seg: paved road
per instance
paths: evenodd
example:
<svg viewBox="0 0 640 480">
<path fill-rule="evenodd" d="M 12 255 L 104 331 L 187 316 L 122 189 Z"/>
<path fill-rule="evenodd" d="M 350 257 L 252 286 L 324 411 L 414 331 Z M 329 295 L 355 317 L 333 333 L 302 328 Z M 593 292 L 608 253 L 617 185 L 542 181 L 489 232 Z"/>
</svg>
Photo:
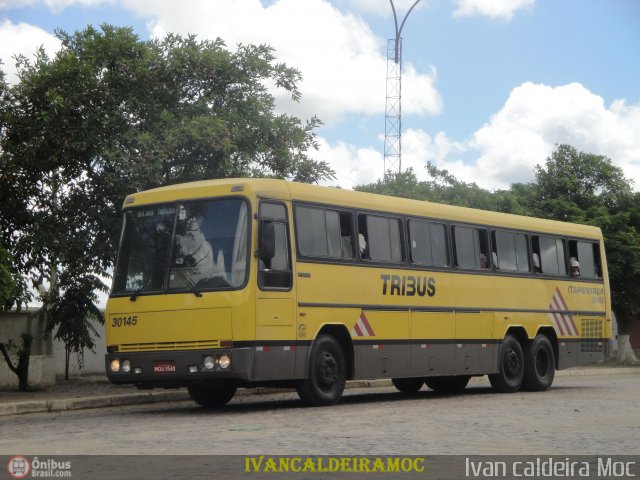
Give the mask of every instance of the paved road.
<svg viewBox="0 0 640 480">
<path fill-rule="evenodd" d="M 407 397 L 390 388 L 349 390 L 340 405 L 326 408 L 304 408 L 294 394 L 287 393 L 236 398 L 222 412 L 205 411 L 188 402 L 45 414 L 0 417 L 0 454 L 44 455 L 99 454 L 345 454 L 349 455 L 398 454 L 555 454 L 564 455 L 587 454 L 640 454 L 640 375 L 625 375 L 558 377 L 551 391 L 540 393 L 494 394 L 485 379 L 474 379 L 464 394 L 442 395 L 423 389 L 417 396 Z"/>
</svg>

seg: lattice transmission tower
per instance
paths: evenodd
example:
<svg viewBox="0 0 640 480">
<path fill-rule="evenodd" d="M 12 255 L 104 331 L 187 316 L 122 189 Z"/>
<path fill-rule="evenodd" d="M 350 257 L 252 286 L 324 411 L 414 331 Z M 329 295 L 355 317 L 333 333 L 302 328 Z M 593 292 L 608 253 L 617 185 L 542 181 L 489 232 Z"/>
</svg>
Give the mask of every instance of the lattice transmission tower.
<svg viewBox="0 0 640 480">
<path fill-rule="evenodd" d="M 420 0 L 416 0 L 407 12 L 399 27 L 395 7 L 392 0 L 390 0 L 394 18 L 395 32 L 395 38 L 388 40 L 387 53 L 386 105 L 385 114 L 384 170 L 384 174 L 389 170 L 401 173 L 401 106 L 402 40 L 401 33 L 408 16 Z"/>
</svg>

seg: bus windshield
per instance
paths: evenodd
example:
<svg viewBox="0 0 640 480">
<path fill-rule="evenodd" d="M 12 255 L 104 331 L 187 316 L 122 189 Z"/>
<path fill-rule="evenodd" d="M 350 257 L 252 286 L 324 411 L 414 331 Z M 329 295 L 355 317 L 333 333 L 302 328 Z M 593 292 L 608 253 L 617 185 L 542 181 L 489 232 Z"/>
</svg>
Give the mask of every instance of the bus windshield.
<svg viewBox="0 0 640 480">
<path fill-rule="evenodd" d="M 117 266 L 115 271 L 112 295 L 124 294 L 133 295 L 149 292 L 178 292 L 238 288 L 245 284 L 248 249 L 248 208 L 246 202 L 240 199 L 204 200 L 136 208 L 125 211 Z"/>
</svg>

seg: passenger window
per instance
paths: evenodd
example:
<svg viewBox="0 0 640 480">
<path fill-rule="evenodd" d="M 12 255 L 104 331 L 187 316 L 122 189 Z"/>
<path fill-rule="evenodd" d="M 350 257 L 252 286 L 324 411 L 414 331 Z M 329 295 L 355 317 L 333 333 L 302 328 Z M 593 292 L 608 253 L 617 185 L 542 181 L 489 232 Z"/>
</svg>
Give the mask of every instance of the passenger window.
<svg viewBox="0 0 640 480">
<path fill-rule="evenodd" d="M 296 235 L 299 250 L 301 255 L 334 258 L 352 259 L 354 255 L 351 214 L 347 212 L 340 212 L 318 208 L 302 206 L 296 206 Z"/>
<path fill-rule="evenodd" d="M 361 258 L 377 261 L 399 262 L 403 261 L 402 245 L 400 229 L 400 220 L 396 218 L 392 218 L 363 214 L 358 215 L 358 240 Z"/>
<path fill-rule="evenodd" d="M 456 265 L 461 268 L 474 269 L 487 269 L 490 267 L 487 232 L 483 229 L 459 226 L 453 226 L 453 242 L 455 255 Z"/>
<path fill-rule="evenodd" d="M 492 254 L 494 267 L 502 271 L 525 272 L 529 271 L 527 240 L 526 235 L 518 233 L 498 231 L 494 231 L 492 235 L 494 249 Z"/>
<path fill-rule="evenodd" d="M 409 221 L 409 237 L 412 263 L 436 266 L 448 266 L 449 262 L 446 235 L 446 229 L 444 224 L 414 220 Z"/>
<path fill-rule="evenodd" d="M 285 205 L 277 203 L 264 202 L 260 203 L 259 251 L 259 267 L 258 284 L 263 289 L 290 289 L 292 285 L 292 277 L 291 262 L 289 254 L 289 241 L 288 224 Z"/>
<path fill-rule="evenodd" d="M 600 266 L 600 258 L 598 244 L 591 242 L 569 240 L 569 255 L 570 271 L 572 276 L 577 276 L 591 278 L 598 278 L 602 276 Z"/>
<path fill-rule="evenodd" d="M 539 260 L 539 273 L 550 275 L 567 275 L 565 256 L 565 248 L 563 240 L 555 237 L 535 236 L 532 239 L 532 243 L 534 262 L 536 266 L 536 256 Z"/>
</svg>

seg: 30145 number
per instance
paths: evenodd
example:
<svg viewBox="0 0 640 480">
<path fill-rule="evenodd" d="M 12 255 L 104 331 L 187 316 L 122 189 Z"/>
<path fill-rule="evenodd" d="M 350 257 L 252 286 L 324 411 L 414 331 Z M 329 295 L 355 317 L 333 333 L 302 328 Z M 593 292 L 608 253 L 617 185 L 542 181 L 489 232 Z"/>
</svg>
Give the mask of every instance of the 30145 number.
<svg viewBox="0 0 640 480">
<path fill-rule="evenodd" d="M 137 324 L 138 320 L 138 316 L 128 316 L 126 317 L 112 317 L 111 322 L 111 326 L 113 327 L 134 326 Z"/>
</svg>

